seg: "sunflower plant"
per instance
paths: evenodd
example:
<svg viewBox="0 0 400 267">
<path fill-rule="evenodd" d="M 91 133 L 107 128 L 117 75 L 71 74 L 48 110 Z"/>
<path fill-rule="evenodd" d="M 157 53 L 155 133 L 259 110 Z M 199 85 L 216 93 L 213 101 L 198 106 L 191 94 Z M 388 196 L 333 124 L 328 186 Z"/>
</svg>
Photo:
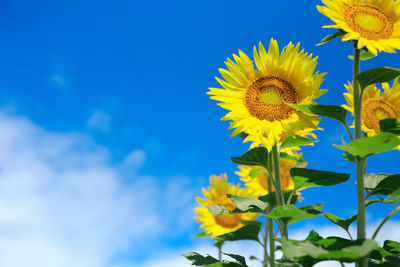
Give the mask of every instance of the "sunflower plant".
<svg viewBox="0 0 400 267">
<path fill-rule="evenodd" d="M 228 183 L 226 175 L 210 176 L 210 187 L 202 190 L 205 198 L 197 198 L 200 207 L 196 208 L 197 219 L 204 231 L 201 235 L 213 239 L 219 252 L 218 258 L 193 252 L 183 255 L 195 266 L 248 266 L 248 260 L 242 255 L 229 254 L 222 246 L 225 242 L 251 240 L 263 246 L 263 258 L 258 255 L 251 258 L 259 261 L 264 266 L 311 266 L 324 261 L 338 261 L 338 267 L 350 262 L 360 267 L 373 266 L 400 266 L 400 241 L 388 240 L 381 246 L 374 240 L 386 222 L 400 210 L 400 174 L 366 174 L 366 161 L 373 155 L 394 149 L 400 151 L 400 69 L 391 67 L 378 67 L 360 72 L 361 61 L 377 56 L 379 52 L 395 53 L 400 47 L 400 1 L 390 0 L 324 0 L 316 9 L 331 20 L 332 24 L 324 27 L 337 29 L 337 32 L 325 37 L 318 46 L 339 38 L 354 46 L 354 55 L 349 57 L 353 63 L 353 81 L 344 84 L 343 92 L 345 105 L 319 105 L 316 100 L 328 90 L 321 88 L 326 73 L 320 73 L 317 69 L 317 57 L 302 50 L 299 44 L 290 43 L 280 48 L 277 41 L 271 37 L 267 50 L 261 42 L 254 47 L 252 58 L 240 50 L 225 62 L 226 67 L 219 70 L 221 78 L 215 77 L 221 88 L 209 88 L 209 97 L 229 112 L 221 119 L 229 121 L 233 136 L 239 135 L 246 142 L 250 142 L 250 149 L 241 156 L 232 158 L 233 162 L 239 165 L 236 173 L 244 185 Z M 318 125 L 321 119 L 333 119 L 342 124 L 348 135 L 349 142 L 334 146 L 344 152 L 344 158 L 354 163 L 356 171 L 356 185 L 354 196 L 357 200 L 357 214 L 345 219 L 325 210 L 322 203 L 305 206 L 301 204 L 299 190 L 313 187 L 332 186 L 349 181 L 350 174 L 336 172 L 332 170 L 317 170 L 306 168 L 306 162 L 302 157 L 301 146 L 313 144 L 317 138 L 315 131 L 320 129 Z M 349 238 L 332 237 L 324 238 L 317 232 L 311 231 L 305 240 L 291 240 L 287 225 L 321 216 L 344 230 Z M 393 209 L 383 220 L 370 237 L 366 235 L 365 208 L 376 203 L 393 204 Z M 352 237 L 349 228 L 352 223 L 357 223 L 357 236 Z M 353 119 L 347 120 L 349 114 Z"/>
</svg>

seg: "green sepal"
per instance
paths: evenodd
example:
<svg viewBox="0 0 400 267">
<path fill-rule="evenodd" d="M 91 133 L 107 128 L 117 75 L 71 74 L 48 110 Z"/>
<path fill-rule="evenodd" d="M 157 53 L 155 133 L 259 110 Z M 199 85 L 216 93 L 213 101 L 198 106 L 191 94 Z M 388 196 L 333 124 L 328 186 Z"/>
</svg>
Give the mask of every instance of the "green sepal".
<svg viewBox="0 0 400 267">
<path fill-rule="evenodd" d="M 371 155 L 381 153 L 392 149 L 400 144 L 400 139 L 395 134 L 382 132 L 378 134 L 378 135 L 355 140 L 349 143 L 342 145 L 333 145 L 336 147 L 356 157 L 365 158 Z"/>
<path fill-rule="evenodd" d="M 282 149 L 288 148 L 301 146 L 313 144 L 314 142 L 314 141 L 308 138 L 297 135 L 293 135 L 295 136 L 289 136 L 284 139 L 280 147 Z"/>
<path fill-rule="evenodd" d="M 239 157 L 231 157 L 231 159 L 234 163 L 247 166 L 261 166 L 267 169 L 268 169 L 268 150 L 264 147 L 256 147 L 246 152 L 246 153 Z"/>
<path fill-rule="evenodd" d="M 363 61 L 371 59 L 377 56 L 378 55 L 376 55 L 369 51 L 362 51 L 360 54 L 360 60 Z M 354 60 L 354 56 L 349 55 L 348 57 L 350 60 Z"/>
<path fill-rule="evenodd" d="M 317 44 L 315 45 L 318 46 L 328 43 L 328 42 L 333 40 L 337 38 L 339 38 L 345 35 L 346 32 L 342 30 L 338 30 L 336 33 L 329 35 L 325 37 Z"/>
<path fill-rule="evenodd" d="M 323 171 L 304 168 L 293 168 L 289 171 L 294 182 L 296 190 L 301 188 L 308 187 L 325 186 L 329 186 L 339 184 L 345 182 L 350 178 L 350 174 L 339 173 L 327 171 Z"/>
<path fill-rule="evenodd" d="M 201 238 L 207 237 L 211 236 L 204 231 L 196 235 L 197 238 Z"/>
</svg>

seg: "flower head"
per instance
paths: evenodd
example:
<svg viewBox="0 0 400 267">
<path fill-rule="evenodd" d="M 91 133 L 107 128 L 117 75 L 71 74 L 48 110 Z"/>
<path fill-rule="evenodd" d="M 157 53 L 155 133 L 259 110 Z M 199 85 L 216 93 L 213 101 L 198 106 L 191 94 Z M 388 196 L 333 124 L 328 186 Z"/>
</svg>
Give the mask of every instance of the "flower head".
<svg viewBox="0 0 400 267">
<path fill-rule="evenodd" d="M 341 29 L 347 33 L 342 37 L 342 41 L 357 40 L 359 49 L 365 47 L 376 55 L 378 51 L 395 53 L 395 49 L 400 49 L 400 1 L 388 0 L 321 0 L 326 6 L 317 6 L 319 12 L 331 19 L 335 24 L 324 27 Z"/>
<path fill-rule="evenodd" d="M 382 83 L 383 93 L 374 85 L 370 85 L 364 90 L 362 98 L 362 103 L 361 126 L 363 131 L 369 136 L 373 136 L 380 132 L 379 121 L 388 118 L 394 118 L 400 121 L 400 88 L 399 79 L 395 79 L 391 88 L 388 83 Z M 354 104 L 353 102 L 354 92 L 352 84 L 348 83 L 345 87 L 348 91 L 344 94 L 347 104 L 342 106 L 354 115 Z M 400 150 L 400 146 L 395 148 Z"/>
<path fill-rule="evenodd" d="M 226 64 L 228 70 L 220 69 L 220 73 L 226 81 L 216 78 L 223 88 L 210 88 L 211 99 L 219 101 L 218 105 L 230 111 L 221 120 L 232 120 L 230 128 L 236 128 L 231 136 L 236 135 L 242 131 L 249 135 L 244 141 L 252 141 L 264 145 L 269 149 L 286 134 L 292 135 L 295 129 L 309 132 L 318 128 L 318 117 L 299 112 L 288 104 L 310 104 L 327 90 L 319 90 L 324 74 L 314 73 L 318 58 L 314 58 L 299 48 L 299 44 L 295 45 L 290 43 L 280 52 L 277 42 L 271 38 L 268 53 L 260 41 L 258 52 L 254 46 L 254 63 L 246 54 L 239 50 L 239 55 L 233 55 L 235 62 L 228 58 Z"/>
<path fill-rule="evenodd" d="M 230 194 L 238 196 L 251 197 L 247 189 L 240 188 L 240 184 L 236 185 L 228 183 L 226 174 L 218 176 L 214 175 L 210 176 L 210 187 L 207 189 L 203 188 L 203 193 L 205 200 L 197 196 L 196 200 L 202 207 L 195 208 L 196 218 L 199 223 L 201 223 L 201 228 L 205 228 L 205 233 L 215 237 L 227 233 L 232 232 L 243 226 L 242 220 L 246 221 L 255 219 L 257 215 L 253 213 L 213 215 L 207 208 L 207 206 L 212 206 L 218 204 L 225 206 L 229 210 L 234 210 L 236 206 L 231 199 L 226 196 L 226 194 Z"/>
</svg>

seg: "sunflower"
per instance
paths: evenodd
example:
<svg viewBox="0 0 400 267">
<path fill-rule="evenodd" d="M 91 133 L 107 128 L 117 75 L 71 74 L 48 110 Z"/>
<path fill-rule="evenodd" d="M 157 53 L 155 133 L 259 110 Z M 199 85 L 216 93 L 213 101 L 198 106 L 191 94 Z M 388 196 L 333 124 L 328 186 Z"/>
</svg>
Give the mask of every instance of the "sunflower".
<svg viewBox="0 0 400 267">
<path fill-rule="evenodd" d="M 400 1 L 388 0 L 321 0 L 326 6 L 317 6 L 319 12 L 331 19 L 336 24 L 323 27 L 332 28 L 336 28 L 346 32 L 342 39 L 344 41 L 357 40 L 359 49 L 365 47 L 376 55 L 378 51 L 395 53 L 395 49 L 400 49 Z"/>
<path fill-rule="evenodd" d="M 209 206 L 220 204 L 224 206 L 229 210 L 233 210 L 237 207 L 230 198 L 227 198 L 226 194 L 230 194 L 238 196 L 251 197 L 247 189 L 240 188 L 240 184 L 236 185 L 228 183 L 226 174 L 218 176 L 214 175 L 210 176 L 210 187 L 207 189 L 203 188 L 203 194 L 206 199 L 203 199 L 197 196 L 196 201 L 202 206 L 194 209 L 198 217 L 196 217 L 197 221 L 202 224 L 200 228 L 205 228 L 205 233 L 215 237 L 227 233 L 232 232 L 243 226 L 242 220 L 248 221 L 255 219 L 257 215 L 254 213 L 212 215 L 206 207 Z"/>
<path fill-rule="evenodd" d="M 317 98 L 327 91 L 319 89 L 325 74 L 313 73 L 318 60 L 303 51 L 299 51 L 299 44 L 295 45 L 290 43 L 280 52 L 276 41 L 272 38 L 267 53 L 260 41 L 258 50 L 254 46 L 254 62 L 243 52 L 239 49 L 239 55 L 233 55 L 235 62 L 228 58 L 226 64 L 228 70 L 220 69 L 220 73 L 225 80 L 215 77 L 223 88 L 210 88 L 211 99 L 219 101 L 218 105 L 230 111 L 221 120 L 231 120 L 230 129 L 235 128 L 232 137 L 243 131 L 250 136 L 247 140 L 260 138 L 260 142 L 270 150 L 273 145 L 281 139 L 283 133 L 290 133 L 295 129 L 317 129 L 318 119 L 314 116 L 302 113 L 287 104 L 309 105 Z"/>
<path fill-rule="evenodd" d="M 268 176 L 268 171 L 264 167 L 258 166 L 241 166 L 240 164 L 239 169 L 236 173 L 245 184 L 246 188 L 247 188 L 256 196 L 265 195 L 269 193 L 268 188 L 267 180 Z M 298 161 L 289 159 L 284 159 L 280 158 L 280 170 L 281 184 L 282 190 L 292 190 L 294 187 L 294 183 L 292 178 L 290 174 L 290 170 L 298 165 Z M 300 155 L 296 153 L 292 153 L 295 157 L 300 158 Z M 276 188 L 272 187 L 272 192 L 274 192 Z M 305 167 L 305 163 L 300 166 Z"/>
<path fill-rule="evenodd" d="M 363 93 L 362 100 L 361 129 L 369 136 L 375 136 L 380 130 L 379 121 L 388 118 L 394 118 L 400 121 L 400 88 L 399 79 L 395 79 L 391 88 L 388 83 L 382 83 L 381 85 L 384 90 L 383 95 L 381 92 L 375 85 L 371 85 L 366 88 Z M 344 96 L 348 105 L 343 105 L 343 107 L 354 115 L 353 92 L 353 87 L 351 82 L 344 86 L 346 87 L 347 91 Z M 400 146 L 395 148 L 400 150 Z"/>
</svg>

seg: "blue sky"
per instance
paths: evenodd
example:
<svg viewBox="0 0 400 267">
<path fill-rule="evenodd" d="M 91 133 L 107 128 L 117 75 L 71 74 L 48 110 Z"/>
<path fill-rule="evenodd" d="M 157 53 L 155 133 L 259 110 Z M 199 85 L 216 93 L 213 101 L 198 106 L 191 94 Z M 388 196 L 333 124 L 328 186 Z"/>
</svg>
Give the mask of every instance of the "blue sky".
<svg viewBox="0 0 400 267">
<path fill-rule="evenodd" d="M 32 266 L 157 266 L 155 262 L 166 255 L 176 255 L 190 249 L 211 250 L 207 241 L 194 239 L 199 227 L 193 220 L 194 196 L 199 195 L 201 187 L 207 186 L 209 175 L 226 172 L 231 181 L 236 182 L 236 167 L 229 158 L 243 154 L 249 147 L 238 138 L 229 139 L 228 123 L 219 120 L 226 113 L 205 95 L 208 87 L 218 86 L 214 79 L 225 60 L 240 49 L 251 56 L 253 46 L 261 41 L 266 45 L 273 36 L 283 48 L 289 41 L 301 43 L 301 47 L 319 57 L 318 71 L 328 73 L 322 87 L 331 90 L 318 101 L 323 104 L 343 104 L 343 84 L 351 79 L 351 61 L 346 57 L 352 53 L 352 45 L 337 40 L 320 47 L 314 45 L 333 31 L 320 28 L 330 21 L 317 12 L 314 1 L 163 1 L 18 1 L 3 0 L 0 5 L 0 101 L 1 109 L 0 124 L 3 128 L 0 138 L 4 155 L 0 162 L 10 173 L 3 172 L 0 179 L 11 191 L 0 190 L 0 211 L 18 210 L 25 216 L 0 216 L 0 230 L 17 251 L 27 252 Z M 345 133 L 338 123 L 324 119 L 320 126 L 326 130 L 318 132 L 319 142 L 313 147 L 306 147 L 303 151 L 310 168 L 353 173 L 353 168 L 331 144 L 340 142 Z M 348 218 L 356 209 L 354 176 L 348 183 L 334 187 L 304 190 L 305 204 L 325 202 L 325 210 Z M 368 164 L 368 172 L 398 173 L 399 151 L 372 157 Z M 363 69 L 383 65 L 399 67 L 399 55 L 384 54 L 361 65 Z M 371 224 L 387 213 L 387 209 L 379 206 L 368 211 Z M 294 226 L 295 231 L 328 223 L 321 218 Z M 1 255 L 2 267 L 15 261 L 13 251 L 8 251 L 7 256 Z M 54 257 L 46 262 L 39 252 L 55 249 Z M 56 206 L 43 205 L 56 197 L 60 195 Z M 31 247 L 20 244 L 32 244 L 39 251 L 30 255 Z M 100 237 L 88 233 L 98 228 Z M 86 249 L 80 249 L 75 245 L 83 243 Z M 20 198 L 9 198 L 9 191 Z M 84 223 L 75 225 L 77 219 Z M 92 209 L 103 205 L 103 209 Z"/>
</svg>

